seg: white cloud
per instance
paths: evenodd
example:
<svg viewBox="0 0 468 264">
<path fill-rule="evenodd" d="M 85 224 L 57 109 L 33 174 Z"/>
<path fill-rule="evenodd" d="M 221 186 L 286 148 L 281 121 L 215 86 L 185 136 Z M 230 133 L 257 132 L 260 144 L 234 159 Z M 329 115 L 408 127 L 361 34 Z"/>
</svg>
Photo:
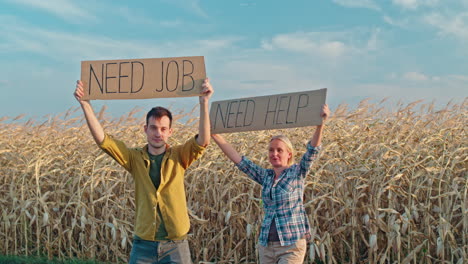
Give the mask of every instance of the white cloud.
<svg viewBox="0 0 468 264">
<path fill-rule="evenodd" d="M 440 34 L 452 35 L 464 41 L 468 42 L 468 11 L 463 13 L 446 15 L 439 13 L 434 13 L 427 15 L 423 18 L 423 21 L 432 26 L 438 29 Z"/>
<path fill-rule="evenodd" d="M 337 41 L 333 41 L 329 42 L 321 43 L 318 47 L 319 53 L 324 54 L 329 57 L 337 57 L 341 56 L 345 53 L 348 48 L 343 42 Z"/>
<path fill-rule="evenodd" d="M 0 29 L 9 36 L 2 41 L 7 42 L 10 49 L 0 51 L 5 53 L 18 52 L 22 53 L 27 52 L 44 56 L 57 60 L 71 60 L 115 58 L 120 54 L 126 54 L 133 52 L 140 53 L 151 50 L 154 52 L 156 48 L 147 44 L 142 44 L 141 42 L 123 41 L 100 36 L 85 35 L 51 31 L 35 27 L 36 26 L 14 25 L 16 26 L 0 24 Z"/>
<path fill-rule="evenodd" d="M 19 4 L 27 7 L 41 10 L 59 17 L 69 22 L 78 24 L 86 20 L 96 20 L 96 17 L 89 13 L 85 10 L 75 4 L 77 2 L 70 0 L 49 0 L 45 1 L 41 0 L 11 0 L 9 1 L 15 4 Z"/>
<path fill-rule="evenodd" d="M 195 41 L 195 45 L 198 46 L 203 47 L 203 49 L 207 51 L 222 50 L 228 50 L 234 43 L 239 41 L 243 39 L 239 37 L 224 37 L 220 38 L 204 39 Z"/>
<path fill-rule="evenodd" d="M 262 40 L 261 43 L 261 48 L 265 50 L 272 51 L 274 49 L 273 45 L 270 41 L 264 40 Z"/>
<path fill-rule="evenodd" d="M 331 0 L 335 3 L 346 7 L 357 8 L 366 8 L 376 10 L 381 10 L 379 6 L 372 0 Z"/>
<path fill-rule="evenodd" d="M 230 97 L 235 98 L 254 96 L 318 89 L 328 86 L 328 82 L 321 77 L 320 69 L 314 69 L 315 65 L 302 65 L 289 61 L 284 58 L 274 58 L 262 57 L 261 55 L 252 53 L 241 59 L 236 56 L 222 64 L 222 68 L 212 69 L 210 76 L 217 76 L 213 80 L 222 91 L 215 93 L 217 100 L 222 100 Z"/>
<path fill-rule="evenodd" d="M 465 82 L 465 86 L 468 86 L 468 80 L 468 75 L 449 75 L 448 78 L 450 78 L 452 80 L 458 81 L 467 82 L 466 84 Z"/>
<path fill-rule="evenodd" d="M 255 6 L 256 6 L 256 3 L 254 2 L 250 2 L 252 3 L 240 3 L 240 6 L 244 7 Z"/>
<path fill-rule="evenodd" d="M 208 14 L 207 14 L 201 6 L 199 0 L 163 0 L 168 3 L 176 6 L 196 15 L 205 18 L 209 18 Z"/>
<path fill-rule="evenodd" d="M 114 13 L 123 18 L 128 22 L 126 23 L 135 24 L 141 24 L 150 27 L 156 26 L 159 23 L 156 23 L 153 19 L 148 17 L 140 12 L 138 13 L 134 10 L 130 9 L 127 7 L 117 7 L 111 6 L 113 7 L 106 7 L 108 6 L 101 8 L 104 9 L 104 8 L 108 11 L 106 12 L 110 12 Z"/>
<path fill-rule="evenodd" d="M 268 42 L 262 42 L 262 47 L 268 50 L 281 49 L 286 51 L 299 53 L 311 55 L 317 55 L 325 57 L 333 58 L 337 58 L 344 55 L 351 48 L 341 41 L 337 40 L 330 40 L 322 38 L 319 33 L 298 33 L 282 34 L 275 36 Z"/>
<path fill-rule="evenodd" d="M 396 5 L 398 5 L 404 8 L 409 9 L 416 9 L 418 5 L 418 0 L 393 0 L 392 2 Z"/>
<path fill-rule="evenodd" d="M 419 72 L 408 72 L 403 75 L 404 80 L 405 79 L 411 81 L 426 81 L 430 79 L 430 77 L 426 76 L 426 75 Z"/>
<path fill-rule="evenodd" d="M 391 79 L 389 80 L 394 80 L 398 78 L 398 74 L 394 72 L 386 74 L 386 78 Z"/>
<path fill-rule="evenodd" d="M 237 37 L 225 37 L 197 40 L 189 40 L 182 42 L 160 42 L 156 43 L 147 41 L 112 38 L 99 35 L 85 34 L 79 34 L 49 30 L 23 23 L 13 17 L 7 16 L 0 16 L 0 30 L 3 36 L 0 40 L 1 53 L 11 54 L 27 52 L 44 56 L 59 61 L 112 59 L 139 58 L 188 56 L 192 54 L 208 55 L 213 54 L 221 50 L 229 49 L 235 43 L 241 39 Z"/>
<path fill-rule="evenodd" d="M 166 21 L 161 21 L 159 24 L 164 27 L 171 28 L 173 28 L 181 26 L 183 24 L 181 20 L 164 20 Z"/>
<path fill-rule="evenodd" d="M 431 77 L 417 72 L 407 73 L 402 75 L 403 78 L 396 78 L 388 82 L 354 83 L 344 86 L 347 89 L 345 90 L 339 86 L 335 89 L 340 90 L 335 92 L 337 97 L 343 97 L 348 101 L 351 94 L 364 96 L 377 100 L 388 97 L 392 100 L 402 100 L 408 102 L 419 100 L 423 100 L 427 103 L 434 100 L 437 105 L 441 106 L 452 100 L 459 101 L 466 99 L 466 92 L 468 76 L 455 76 L 451 75 L 441 76 L 435 76 Z M 411 80 L 405 79 L 405 77 L 420 79 L 422 80 Z"/>
<path fill-rule="evenodd" d="M 369 39 L 367 42 L 367 49 L 370 50 L 377 50 L 379 46 L 378 44 L 379 40 L 379 38 L 378 37 L 381 32 L 381 29 L 379 28 L 377 28 L 373 30 Z"/>
<path fill-rule="evenodd" d="M 431 85 L 441 84 L 445 83 L 448 86 L 457 86 L 462 89 L 468 88 L 468 75 L 455 75 L 433 76 L 419 72 L 415 71 L 411 72 L 407 72 L 402 74 L 400 79 L 397 73 L 393 73 L 387 76 L 394 81 L 404 81 L 402 82 L 410 81 L 414 83 L 420 82 L 424 82 L 424 85 L 433 84 Z"/>
<path fill-rule="evenodd" d="M 83 24 L 97 21 L 104 15 L 116 17 L 119 17 L 126 20 L 130 24 L 137 24 L 144 25 L 147 27 L 159 27 L 172 28 L 179 27 L 184 24 L 180 19 L 157 21 L 154 19 L 135 9 L 131 9 L 126 6 L 127 5 L 119 6 L 115 4 L 110 5 L 99 2 L 85 2 L 69 0 L 48 0 L 44 1 L 40 0 L 5 0 L 17 5 L 21 5 L 26 7 L 43 11 L 56 16 L 70 23 L 77 24 Z M 204 10 L 201 7 L 198 0 L 172 0 L 167 3 L 175 5 L 199 16 L 207 18 L 208 16 Z"/>
<path fill-rule="evenodd" d="M 407 18 L 401 18 L 403 17 L 397 18 L 393 18 L 387 15 L 384 15 L 383 18 L 384 22 L 385 22 L 390 25 L 397 27 L 403 28 L 407 28 L 410 23 L 409 23 Z"/>
<path fill-rule="evenodd" d="M 405 9 L 410 9 L 414 10 L 422 6 L 437 6 L 435 5 L 439 4 L 440 0 L 392 0 L 393 4 L 397 5 Z"/>
<path fill-rule="evenodd" d="M 380 27 L 369 31 L 365 31 L 358 29 L 345 32 L 299 32 L 275 35 L 269 40 L 262 40 L 261 47 L 265 50 L 269 51 L 280 50 L 309 56 L 334 60 L 338 60 L 364 54 L 370 51 L 379 49 L 379 35 L 381 31 Z"/>
</svg>

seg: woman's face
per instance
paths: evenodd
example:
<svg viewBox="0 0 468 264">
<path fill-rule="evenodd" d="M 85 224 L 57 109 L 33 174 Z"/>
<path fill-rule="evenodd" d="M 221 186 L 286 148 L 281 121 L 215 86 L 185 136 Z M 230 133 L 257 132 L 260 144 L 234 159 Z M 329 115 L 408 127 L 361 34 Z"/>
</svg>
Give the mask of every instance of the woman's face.
<svg viewBox="0 0 468 264">
<path fill-rule="evenodd" d="M 279 167 L 288 167 L 288 162 L 291 157 L 292 157 L 292 153 L 288 150 L 286 144 L 282 141 L 278 139 L 275 139 L 269 143 L 269 160 L 272 165 L 274 168 Z"/>
</svg>

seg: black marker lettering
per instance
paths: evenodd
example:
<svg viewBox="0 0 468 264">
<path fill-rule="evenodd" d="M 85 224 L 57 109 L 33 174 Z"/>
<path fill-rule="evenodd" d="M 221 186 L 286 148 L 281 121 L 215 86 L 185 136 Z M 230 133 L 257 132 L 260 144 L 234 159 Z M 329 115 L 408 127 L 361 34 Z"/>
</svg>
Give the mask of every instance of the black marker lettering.
<svg viewBox="0 0 468 264">
<path fill-rule="evenodd" d="M 128 78 L 128 75 L 122 75 L 122 64 L 126 64 L 130 62 L 120 62 L 119 65 L 119 74 L 118 91 L 120 93 L 129 93 L 127 92 L 123 92 L 121 89 L 121 79 L 124 78 Z"/>
<path fill-rule="evenodd" d="M 247 102 L 246 109 L 244 117 L 244 126 L 249 126 L 253 123 L 255 111 L 255 101 L 251 100 L 248 100 Z M 249 111 L 249 104 L 250 102 L 253 103 L 251 118 L 250 123 L 247 124 L 246 121 L 247 114 Z"/>
<path fill-rule="evenodd" d="M 164 88 L 164 61 L 161 61 L 161 88 L 159 91 L 156 87 L 155 91 L 158 92 L 162 92 Z"/>
<path fill-rule="evenodd" d="M 179 67 L 177 61 L 176 61 L 173 60 L 168 63 L 166 73 L 166 88 L 169 92 L 173 92 L 174 91 L 178 88 L 179 76 Z M 172 63 L 174 63 L 177 71 L 176 78 L 176 84 L 173 90 L 171 90 L 169 89 L 168 80 L 168 76 L 170 68 L 170 67 Z"/>
<path fill-rule="evenodd" d="M 295 122 L 297 122 L 299 110 L 300 108 L 304 108 L 308 105 L 309 101 L 309 96 L 306 94 L 300 94 L 298 98 L 298 102 L 296 111 L 296 115 Z M 303 105 L 301 105 L 301 99 L 303 96 L 307 99 L 306 103 Z"/>
<path fill-rule="evenodd" d="M 292 96 L 289 96 L 288 109 L 287 107 L 286 118 L 286 124 L 291 124 L 295 122 L 290 121 L 292 122 L 288 122 L 288 119 L 290 111 Z"/>
<path fill-rule="evenodd" d="M 285 109 L 282 109 L 281 107 L 283 99 L 289 97 L 287 96 L 280 96 L 279 99 L 278 110 L 276 114 L 276 119 L 275 124 L 282 124 L 282 122 L 277 122 L 280 120 L 280 116 L 279 116 L 281 112 L 285 112 Z"/>
<path fill-rule="evenodd" d="M 109 76 L 108 71 L 110 65 L 115 65 L 118 63 L 106 63 L 106 76 L 105 87 L 106 93 L 116 93 L 116 91 L 109 91 L 108 88 L 109 88 L 108 81 L 109 79 L 113 79 L 117 77 L 115 76 Z"/>
<path fill-rule="evenodd" d="M 235 127 L 242 127 L 242 125 L 238 125 L 238 121 L 237 123 L 239 115 L 243 113 L 245 114 L 245 112 L 242 112 L 241 109 L 242 102 L 246 102 L 246 100 L 240 100 L 238 105 L 235 121 Z M 245 121 L 245 116 L 244 119 Z"/>
<path fill-rule="evenodd" d="M 131 80 L 131 93 L 136 93 L 142 90 L 142 89 L 144 85 L 145 72 L 144 65 L 142 62 L 136 61 L 132 61 L 134 62 L 131 62 L 132 75 Z M 140 64 L 141 66 L 141 70 L 142 74 L 141 79 L 141 85 L 139 89 L 135 91 L 133 89 L 135 72 L 134 69 L 135 68 L 134 65 L 136 64 Z"/>
<path fill-rule="evenodd" d="M 195 83 L 194 79 L 191 75 L 193 74 L 194 70 L 194 66 L 192 62 L 188 60 L 183 60 L 183 68 L 182 87 L 182 91 L 189 91 L 193 89 L 195 85 Z M 186 76 L 190 77 L 192 81 L 192 85 L 191 86 L 189 89 L 185 89 L 185 78 Z M 185 73 L 185 63 L 188 62 L 191 66 L 191 71 L 189 73 Z"/>
<path fill-rule="evenodd" d="M 229 101 L 228 111 L 226 120 L 227 126 L 227 128 L 231 128 L 234 126 L 229 126 L 229 122 L 231 114 L 232 115 L 236 113 L 231 111 L 232 109 L 233 104 L 237 103 L 239 101 L 231 101 L 230 103 Z"/>
<path fill-rule="evenodd" d="M 91 76 L 94 75 L 94 77 L 98 85 L 102 95 L 103 92 L 104 93 L 103 87 L 102 87 L 104 72 L 104 64 L 101 64 L 101 83 L 99 80 L 92 66 L 92 64 L 90 64 L 90 68 L 89 81 L 89 89 L 88 94 L 91 95 L 91 93 L 92 81 Z"/>
<path fill-rule="evenodd" d="M 270 113 L 273 113 L 273 117 L 272 124 L 274 123 L 275 119 L 276 111 L 278 103 L 278 99 L 279 99 L 277 96 L 276 100 L 273 110 L 270 110 L 270 99 L 272 98 L 268 98 L 268 103 L 267 110 L 266 112 L 264 125 L 266 125 L 268 117 Z"/>
<path fill-rule="evenodd" d="M 221 120 L 222 122 L 223 128 L 226 128 L 226 125 L 225 120 L 223 116 L 223 112 L 221 108 L 221 104 L 217 104 L 216 109 L 214 121 L 214 127 L 213 129 L 217 128 L 216 127 L 217 122 L 218 118 L 218 113 L 220 113 Z M 227 108 L 226 111 L 227 113 Z"/>
</svg>

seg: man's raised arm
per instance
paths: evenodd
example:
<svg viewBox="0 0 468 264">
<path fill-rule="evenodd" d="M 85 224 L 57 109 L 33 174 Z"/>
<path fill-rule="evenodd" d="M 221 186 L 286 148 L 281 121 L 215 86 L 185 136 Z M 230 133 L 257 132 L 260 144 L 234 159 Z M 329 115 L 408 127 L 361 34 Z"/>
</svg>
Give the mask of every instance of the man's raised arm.
<svg viewBox="0 0 468 264">
<path fill-rule="evenodd" d="M 94 139 L 99 146 L 104 140 L 105 135 L 102 127 L 100 123 L 95 115 L 93 108 L 88 100 L 82 100 L 82 96 L 84 95 L 83 83 L 78 79 L 75 90 L 74 95 L 76 99 L 80 104 L 82 108 L 87 124 Z"/>
<path fill-rule="evenodd" d="M 199 133 L 197 140 L 197 143 L 201 146 L 206 146 L 209 144 L 211 135 L 210 134 L 210 130 L 209 107 L 209 99 L 213 93 L 213 89 L 207 77 L 202 85 L 202 95 L 199 97 L 200 107 Z"/>
</svg>

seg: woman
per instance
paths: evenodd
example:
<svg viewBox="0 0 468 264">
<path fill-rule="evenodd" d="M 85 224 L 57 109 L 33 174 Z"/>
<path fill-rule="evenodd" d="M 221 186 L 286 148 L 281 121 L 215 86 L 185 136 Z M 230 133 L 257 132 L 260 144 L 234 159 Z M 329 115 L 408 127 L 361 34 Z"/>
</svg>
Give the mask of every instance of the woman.
<svg viewBox="0 0 468 264">
<path fill-rule="evenodd" d="M 321 115 L 323 119 L 323 124 L 317 127 L 314 134 L 308 144 L 306 152 L 298 164 L 293 164 L 294 151 L 290 140 L 283 135 L 271 137 L 268 150 L 269 159 L 272 169 L 261 168 L 246 157 L 240 155 L 221 135 L 212 135 L 213 139 L 221 149 L 237 166 L 242 171 L 255 181 L 262 185 L 262 198 L 265 214 L 262 224 L 259 240 L 259 247 L 260 263 L 302 263 L 307 249 L 307 241 L 310 237 L 309 224 L 306 216 L 303 202 L 304 186 L 305 177 L 309 171 L 312 161 L 316 159 L 319 152 L 324 124 L 331 112 L 326 104 L 322 108 Z"/>
</svg>

